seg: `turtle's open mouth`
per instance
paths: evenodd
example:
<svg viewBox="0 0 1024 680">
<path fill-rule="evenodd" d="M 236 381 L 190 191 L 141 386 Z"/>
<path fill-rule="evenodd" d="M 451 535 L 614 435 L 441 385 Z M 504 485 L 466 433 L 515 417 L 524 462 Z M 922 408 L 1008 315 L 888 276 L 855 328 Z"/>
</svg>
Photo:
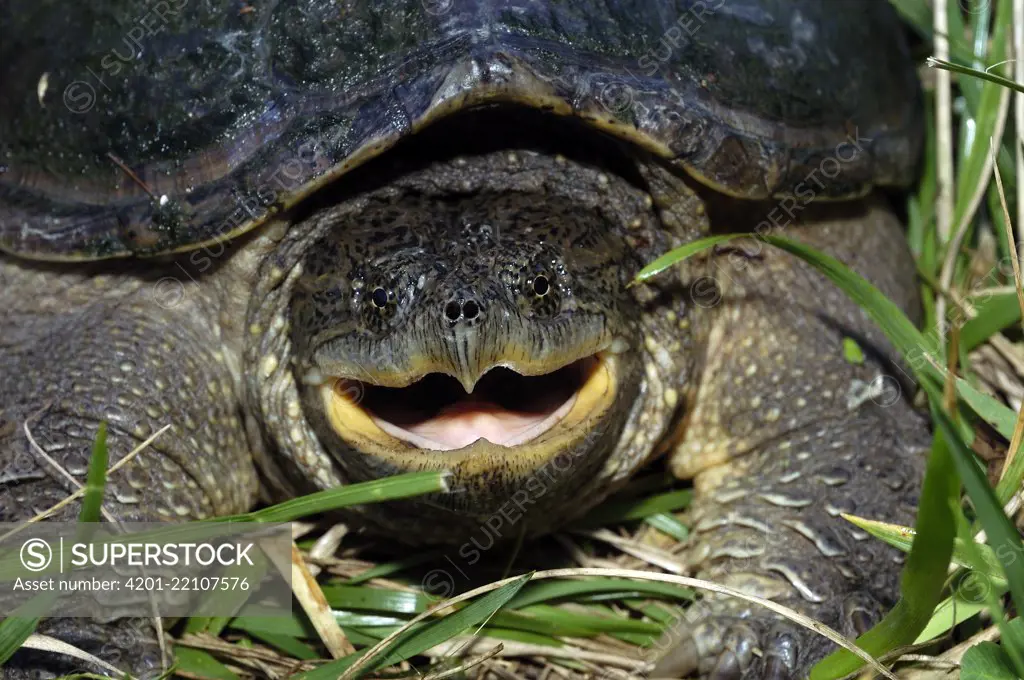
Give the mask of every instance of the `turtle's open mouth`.
<svg viewBox="0 0 1024 680">
<path fill-rule="evenodd" d="M 469 393 L 451 376 L 432 373 L 406 387 L 385 387 L 339 378 L 324 386 L 329 417 L 335 430 L 345 439 L 368 437 L 377 441 L 393 438 L 419 449 L 439 451 L 453 451 L 466 448 L 481 440 L 492 445 L 511 448 L 532 442 L 584 420 L 595 411 L 607 406 L 614 391 L 613 360 L 602 353 L 581 359 L 544 375 L 523 375 L 507 368 L 497 367 L 487 372 Z"/>
</svg>

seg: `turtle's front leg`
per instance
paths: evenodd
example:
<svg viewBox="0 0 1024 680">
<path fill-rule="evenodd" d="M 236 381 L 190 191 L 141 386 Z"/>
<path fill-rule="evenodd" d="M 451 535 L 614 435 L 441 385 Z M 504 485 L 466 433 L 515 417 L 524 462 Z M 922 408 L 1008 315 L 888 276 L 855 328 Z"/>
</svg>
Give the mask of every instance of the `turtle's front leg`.
<svg viewBox="0 0 1024 680">
<path fill-rule="evenodd" d="M 121 469 L 109 476 L 103 505 L 112 518 L 128 521 L 178 521 L 247 510 L 256 498 L 257 478 L 241 421 L 242 414 L 230 368 L 229 343 L 218 326 L 217 302 L 189 281 L 163 286 L 130 275 L 96 278 L 70 268 L 60 273 L 45 265 L 22 264 L 0 257 L 0 476 L 0 522 L 20 522 L 51 508 L 77 489 L 68 476 L 83 484 L 99 422 L 107 421 L 110 463 L 115 463 L 164 426 L 171 427 Z M 150 621 L 122 619 L 106 624 L 84 619 L 44 619 L 38 632 L 55 636 L 136 674 L 158 673 L 159 656 Z M 17 652 L 0 674 L 5 678 L 44 678 L 83 669 L 83 663 L 59 654 L 24 651 Z M 72 502 L 49 518 L 74 522 L 80 505 Z"/>
<path fill-rule="evenodd" d="M 898 552 L 869 537 L 838 516 L 844 512 L 906 525 L 912 524 L 928 437 L 925 423 L 900 392 L 905 376 L 888 364 L 889 346 L 864 313 L 826 280 L 796 258 L 761 244 L 747 243 L 737 251 L 712 255 L 703 274 L 714 277 L 722 300 L 711 309 L 704 365 L 684 437 L 672 455 L 672 468 L 680 476 L 694 478 L 697 495 L 693 508 L 694 536 L 690 554 L 696 575 L 784 603 L 852 637 L 871 627 L 896 600 L 902 561 Z M 700 605 L 706 616 L 693 618 L 674 632 L 679 641 L 654 675 L 696 673 L 717 678 L 800 678 L 833 647 L 831 643 L 750 603 L 711 595 Z M 878 203 L 867 202 L 856 207 L 823 207 L 783 233 L 834 255 L 866 277 L 908 311 L 915 307 L 914 267 L 897 220 Z M 852 339 L 863 352 L 863 361 L 849 350 Z"/>
</svg>

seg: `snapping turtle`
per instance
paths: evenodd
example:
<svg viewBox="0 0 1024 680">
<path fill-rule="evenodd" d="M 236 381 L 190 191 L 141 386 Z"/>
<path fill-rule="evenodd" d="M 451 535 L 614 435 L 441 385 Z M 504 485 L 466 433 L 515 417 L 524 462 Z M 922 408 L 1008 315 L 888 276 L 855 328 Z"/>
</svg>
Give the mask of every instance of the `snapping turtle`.
<svg viewBox="0 0 1024 680">
<path fill-rule="evenodd" d="M 917 492 L 925 424 L 893 390 L 892 350 L 863 313 L 807 266 L 754 240 L 708 252 L 643 285 L 628 286 L 641 266 L 671 248 L 716 231 L 779 230 L 843 259 L 913 315 L 914 269 L 898 221 L 878 189 L 912 181 L 922 122 L 918 86 L 898 22 L 887 2 L 825 3 L 808 0 L 549 1 L 407 0 L 208 5 L 177 0 L 80 3 L 15 0 L 4 5 L 0 49 L 0 326 L 0 520 L 21 520 L 62 500 L 72 486 L 36 455 L 25 430 L 74 477 L 81 478 L 98 421 L 110 422 L 112 461 L 168 423 L 171 430 L 108 481 L 107 509 L 122 520 L 177 520 L 244 511 L 256 501 L 414 470 L 451 469 L 451 493 L 363 509 L 352 522 L 409 542 L 462 542 L 487 526 L 490 539 L 548 532 L 597 504 L 647 462 L 664 453 L 674 474 L 694 480 L 692 572 L 786 603 L 853 636 L 872 624 L 895 597 L 899 557 L 840 519 L 843 511 L 909 524 Z M 680 630 L 662 669 L 720 677 L 797 677 L 824 654 L 828 645 L 743 602 L 710 596 Z M 119 638 L 107 627 L 57 619 L 47 631 L 116 657 Z M 136 671 L 154 664 L 149 647 L 126 646 Z M 58 663 L 20 652 L 13 672 Z M 843 357 L 848 337 L 867 350 L 863 362 Z"/>
</svg>

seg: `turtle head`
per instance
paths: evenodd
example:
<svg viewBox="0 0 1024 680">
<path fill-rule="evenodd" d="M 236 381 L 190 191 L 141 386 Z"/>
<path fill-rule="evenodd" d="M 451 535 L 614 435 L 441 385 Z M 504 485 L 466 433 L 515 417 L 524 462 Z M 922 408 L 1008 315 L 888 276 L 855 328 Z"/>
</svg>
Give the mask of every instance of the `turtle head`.
<svg viewBox="0 0 1024 680">
<path fill-rule="evenodd" d="M 450 199 L 407 195 L 394 202 L 372 201 L 349 221 L 328 232 L 308 250 L 292 304 L 292 332 L 309 409 L 317 411 L 321 437 L 353 478 L 379 477 L 382 465 L 402 471 L 427 468 L 452 469 L 462 478 L 506 472 L 511 483 L 561 454 L 587 459 L 587 468 L 600 463 L 612 446 L 594 433 L 621 429 L 640 365 L 629 351 L 639 340 L 637 303 L 626 290 L 623 243 L 600 215 L 566 203 L 544 203 L 527 194 L 493 194 Z"/>
<path fill-rule="evenodd" d="M 348 208 L 318 215 L 315 237 L 309 238 L 289 305 L 291 350 L 304 411 L 320 442 L 347 481 L 363 481 L 402 472 L 431 469 L 452 471 L 454 492 L 422 501 L 463 517 L 491 513 L 534 476 L 555 470 L 546 486 L 551 507 L 564 514 L 566 499 L 590 489 L 611 489 L 599 480 L 615 467 L 620 441 L 645 386 L 645 308 L 628 284 L 644 261 L 634 242 L 656 218 L 623 215 L 623 210 L 647 210 L 642 192 L 630 189 L 627 199 L 616 195 L 603 172 L 539 155 L 521 158 L 519 172 L 499 175 L 508 153 L 442 162 L 425 169 L 405 187 L 389 184 L 356 200 Z"/>
</svg>

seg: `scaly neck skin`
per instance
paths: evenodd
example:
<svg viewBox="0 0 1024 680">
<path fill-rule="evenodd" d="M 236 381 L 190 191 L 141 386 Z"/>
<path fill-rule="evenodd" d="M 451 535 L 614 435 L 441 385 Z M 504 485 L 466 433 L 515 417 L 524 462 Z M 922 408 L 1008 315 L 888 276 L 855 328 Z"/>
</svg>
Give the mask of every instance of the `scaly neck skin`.
<svg viewBox="0 0 1024 680">
<path fill-rule="evenodd" d="M 424 525 L 421 541 L 456 540 L 543 473 L 545 490 L 525 515 L 528 532 L 544 531 L 597 503 L 649 456 L 668 428 L 678 405 L 678 382 L 691 363 L 679 325 L 687 311 L 678 291 L 626 286 L 640 267 L 681 240 L 664 227 L 650 196 L 617 176 L 559 157 L 508 150 L 441 162 L 393 180 L 383 188 L 324 209 L 289 230 L 277 250 L 261 266 L 250 309 L 246 354 L 250 399 L 270 437 L 288 460 L 292 479 L 304 478 L 320 488 L 418 469 L 453 469 L 455 493 L 420 502 L 373 509 L 372 521 L 407 534 L 409 521 Z M 512 426 L 504 446 L 482 439 L 466 447 L 466 428 L 476 427 L 495 440 Z M 424 376 L 436 380 L 447 375 L 436 389 L 415 392 Z M 561 389 L 558 380 L 568 381 L 565 399 L 538 399 Z M 445 535 L 432 535 L 441 517 Z M 422 410 L 422 400 L 439 400 Z"/>
</svg>

